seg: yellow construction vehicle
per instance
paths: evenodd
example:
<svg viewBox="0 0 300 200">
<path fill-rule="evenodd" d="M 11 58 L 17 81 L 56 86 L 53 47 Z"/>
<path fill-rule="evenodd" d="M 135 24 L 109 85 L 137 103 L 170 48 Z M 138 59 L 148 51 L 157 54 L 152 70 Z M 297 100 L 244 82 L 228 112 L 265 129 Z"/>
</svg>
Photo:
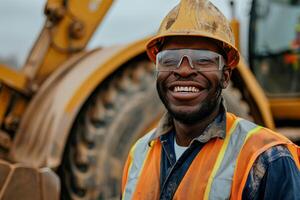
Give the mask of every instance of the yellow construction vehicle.
<svg viewBox="0 0 300 200">
<path fill-rule="evenodd" d="M 96 28 L 109 9 L 113 1 L 109 0 L 96 1 L 48 0 L 45 8 L 46 22 L 22 69 L 18 71 L 0 64 L 0 176 L 3 177 L 0 182 L 0 199 L 58 199 L 61 187 L 61 199 L 117 199 L 120 193 L 120 182 L 124 160 L 132 143 L 155 125 L 164 112 L 163 107 L 156 95 L 154 66 L 148 59 L 145 52 L 147 38 L 125 45 L 87 50 L 86 46 Z M 233 74 L 232 87 L 224 94 L 230 111 L 273 129 L 277 126 L 299 126 L 300 115 L 299 80 L 295 84 L 296 89 L 281 96 L 272 95 L 272 90 L 267 90 L 270 101 L 243 59 Z M 250 64 L 259 80 L 266 81 L 261 72 L 272 57 L 265 58 L 253 50 Z M 277 4 L 292 5 L 299 10 L 300 5 L 284 0 L 269 0 L 266 4 Z M 257 3 L 263 3 L 263 0 L 254 0 L 251 14 L 258 11 Z M 252 24 L 260 22 L 255 14 L 252 14 Z M 298 55 L 297 50 L 287 51 L 290 56 Z M 35 184 L 40 189 L 33 192 L 31 186 Z M 251 48 L 256 50 L 257 41 Z M 272 80 L 273 71 L 268 78 Z M 233 27 L 238 24 L 233 20 Z M 261 34 L 262 29 L 256 31 Z M 263 88 L 270 87 L 263 84 Z"/>
<path fill-rule="evenodd" d="M 246 54 L 248 58 L 248 65 L 262 88 L 268 100 L 270 108 L 276 129 L 284 134 L 294 141 L 299 143 L 300 137 L 300 77 L 299 53 L 300 23 L 300 1 L 296 0 L 272 0 L 268 1 L 260 0 L 250 0 L 251 6 L 248 25 L 247 24 L 248 34 L 248 46 Z M 238 82 L 238 79 L 244 79 L 244 76 L 234 75 L 233 82 Z M 239 24 L 234 18 L 232 21 L 234 29 L 238 29 Z M 243 97 L 248 94 L 237 84 L 235 86 L 243 93 Z M 283 12 L 285 17 L 280 16 Z M 236 30 L 238 41 L 240 41 Z M 235 3 L 231 0 L 231 4 Z M 247 22 L 242 22 L 246 24 Z"/>
</svg>

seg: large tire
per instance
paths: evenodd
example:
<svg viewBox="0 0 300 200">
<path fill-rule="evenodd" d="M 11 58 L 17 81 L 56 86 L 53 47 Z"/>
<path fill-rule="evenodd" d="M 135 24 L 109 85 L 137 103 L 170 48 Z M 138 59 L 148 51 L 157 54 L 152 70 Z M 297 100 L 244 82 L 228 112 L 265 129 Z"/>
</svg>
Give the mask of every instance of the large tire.
<svg viewBox="0 0 300 200">
<path fill-rule="evenodd" d="M 119 199 L 122 168 L 130 148 L 133 143 L 152 126 L 160 118 L 164 111 L 163 107 L 156 94 L 155 87 L 154 65 L 147 61 L 144 55 L 132 61 L 124 66 L 104 81 L 87 101 L 81 110 L 72 129 L 64 155 L 62 164 L 58 172 L 62 180 L 62 199 Z"/>
<path fill-rule="evenodd" d="M 58 172 L 61 178 L 62 184 L 62 199 L 119 199 L 122 173 L 122 168 L 130 148 L 132 144 L 156 122 L 164 112 L 164 108 L 158 98 L 155 89 L 155 81 L 154 66 L 143 55 L 127 64 L 105 80 L 95 91 L 82 108 L 73 126 L 65 151 L 62 164 Z M 229 109 L 241 116 L 246 117 L 249 111 L 245 103 L 241 103 L 241 96 L 238 91 L 230 87 L 224 94 Z"/>
</svg>

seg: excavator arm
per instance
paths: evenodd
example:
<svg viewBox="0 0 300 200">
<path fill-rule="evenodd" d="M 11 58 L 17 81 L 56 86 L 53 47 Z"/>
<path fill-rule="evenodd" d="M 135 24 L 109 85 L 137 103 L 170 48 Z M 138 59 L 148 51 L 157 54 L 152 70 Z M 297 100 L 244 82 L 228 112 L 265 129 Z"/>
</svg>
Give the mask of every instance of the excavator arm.
<svg viewBox="0 0 300 200">
<path fill-rule="evenodd" d="M 55 71 L 67 60 L 71 57 L 83 53 L 88 42 L 99 24 L 103 19 L 113 2 L 113 0 L 82 0 L 78 1 L 72 0 L 48 0 L 46 4 L 44 12 L 46 16 L 46 20 L 44 26 L 29 55 L 23 67 L 20 71 L 16 71 L 4 65 L 0 65 L 0 165 L 0 199 L 36 199 L 47 200 L 54 199 L 59 199 L 60 187 L 60 182 L 58 176 L 49 168 L 45 166 L 37 166 L 30 162 L 17 162 L 10 159 L 8 155 L 14 142 L 16 132 L 22 132 L 19 128 L 19 124 L 26 109 L 31 100 L 44 82 Z"/>
<path fill-rule="evenodd" d="M 44 12 L 46 16 L 45 23 L 38 37 L 29 54 L 25 63 L 20 71 L 15 71 L 8 67 L 0 64 L 0 102 L 3 102 L 0 106 L 0 126 L 11 132 L 15 132 L 17 128 L 23 113 L 27 104 L 47 78 L 67 60 L 71 57 L 83 52 L 87 44 L 98 26 L 113 3 L 113 0 L 83 0 L 79 1 L 71 0 L 48 0 L 45 6 Z"/>
<path fill-rule="evenodd" d="M 44 11 L 47 18 L 39 37 L 33 47 L 24 66 L 23 71 L 28 78 L 30 88 L 33 92 L 37 90 L 43 81 L 65 61 L 73 55 L 84 50 L 87 44 L 98 26 L 113 3 L 113 0 L 84 0 L 80 1 L 66 0 L 48 0 Z"/>
</svg>

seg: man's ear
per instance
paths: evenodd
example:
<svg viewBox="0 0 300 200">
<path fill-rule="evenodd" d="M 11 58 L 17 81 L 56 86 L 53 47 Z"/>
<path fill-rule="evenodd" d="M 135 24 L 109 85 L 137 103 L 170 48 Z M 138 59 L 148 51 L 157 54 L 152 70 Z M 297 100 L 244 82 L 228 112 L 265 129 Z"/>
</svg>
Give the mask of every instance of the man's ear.
<svg viewBox="0 0 300 200">
<path fill-rule="evenodd" d="M 225 66 L 223 69 L 222 73 L 221 84 L 221 85 L 223 89 L 227 88 L 227 87 L 229 84 L 232 72 L 232 69 L 228 68 L 230 67 Z"/>
</svg>

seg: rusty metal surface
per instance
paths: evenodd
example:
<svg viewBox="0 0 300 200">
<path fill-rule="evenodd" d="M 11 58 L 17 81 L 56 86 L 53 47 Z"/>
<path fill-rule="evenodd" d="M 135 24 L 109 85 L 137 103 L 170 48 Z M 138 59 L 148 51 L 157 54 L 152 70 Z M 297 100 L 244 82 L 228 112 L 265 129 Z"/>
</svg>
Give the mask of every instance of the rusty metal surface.
<svg viewBox="0 0 300 200">
<path fill-rule="evenodd" d="M 52 103 L 52 96 L 59 82 L 70 69 L 70 66 L 74 65 L 82 57 L 86 55 L 83 53 L 73 57 L 63 66 L 52 75 L 48 79 L 41 87 L 37 93 L 34 97 L 30 102 L 23 116 L 15 138 L 13 142 L 13 145 L 10 151 L 9 159 L 18 162 L 22 162 L 36 167 L 41 166 L 45 166 L 45 159 L 49 152 L 50 145 L 52 145 L 53 137 L 49 132 L 51 132 L 50 127 L 47 125 L 53 123 L 53 121 L 46 117 L 49 116 L 54 117 L 50 113 L 49 108 Z M 46 127 L 41 125 L 46 123 Z M 40 130 L 44 130 L 40 132 Z"/>
<path fill-rule="evenodd" d="M 56 73 L 47 80 L 32 100 L 22 119 L 20 126 L 17 132 L 9 155 L 9 159 L 18 162 L 26 163 L 37 167 L 42 166 L 56 167 L 60 164 L 62 155 L 67 137 L 73 122 L 80 107 L 99 83 L 98 79 L 102 80 L 119 67 L 120 63 L 116 62 L 114 55 L 121 55 L 122 59 L 118 62 L 126 62 L 128 58 L 124 57 L 125 51 L 128 50 L 128 46 L 123 47 L 112 47 L 108 49 L 98 50 L 89 53 L 80 58 L 76 58 L 65 64 L 61 71 Z M 132 55 L 128 55 L 129 58 L 133 57 L 138 53 L 133 50 Z M 70 106 L 70 101 L 74 103 L 68 108 L 66 113 L 66 107 Z M 144 48 L 136 50 L 140 53 Z M 130 45 L 134 49 L 136 44 Z M 101 65 L 107 64 L 105 68 Z M 142 44 L 146 43 L 143 40 Z M 72 100 L 75 94 L 75 99 Z M 81 100 L 77 102 L 78 98 Z M 106 69 L 106 74 L 104 73 Z"/>
<path fill-rule="evenodd" d="M 5 161 L 0 160 L 0 200 L 16 200 L 20 199 L 25 200 L 58 200 L 60 193 L 60 183 L 58 178 L 56 174 L 46 167 L 41 169 L 35 168 L 21 164 L 12 164 Z"/>
</svg>

